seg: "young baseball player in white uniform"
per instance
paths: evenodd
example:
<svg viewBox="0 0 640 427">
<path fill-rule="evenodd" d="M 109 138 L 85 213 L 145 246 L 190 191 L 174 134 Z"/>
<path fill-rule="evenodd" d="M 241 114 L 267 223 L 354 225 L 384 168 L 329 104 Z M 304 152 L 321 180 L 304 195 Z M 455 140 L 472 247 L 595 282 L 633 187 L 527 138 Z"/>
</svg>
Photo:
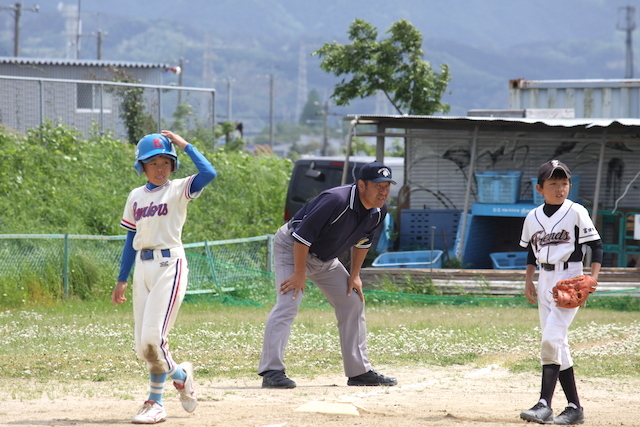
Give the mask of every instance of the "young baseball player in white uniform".
<svg viewBox="0 0 640 427">
<path fill-rule="evenodd" d="M 183 408 L 188 412 L 193 412 L 198 404 L 194 387 L 194 370 L 190 362 L 175 363 L 169 350 L 167 337 L 175 321 L 187 287 L 188 266 L 181 240 L 182 229 L 186 219 L 188 202 L 201 194 L 202 189 L 217 177 L 215 169 L 195 148 L 178 135 L 170 131 L 163 131 L 159 134 L 149 134 L 138 142 L 134 166 L 139 175 L 144 172 L 147 178 L 147 184 L 130 192 L 120 225 L 128 231 L 123 251 L 120 273 L 111 298 L 114 305 L 126 302 L 125 293 L 130 272 L 135 262 L 133 281 L 133 301 L 135 328 L 135 348 L 139 357 L 146 361 L 150 375 L 150 395 L 131 421 L 137 424 L 152 424 L 164 421 L 167 417 L 162 400 L 164 385 L 168 377 L 172 379 L 180 397 Z M 186 151 L 200 173 L 185 178 L 169 180 L 170 174 L 178 169 L 179 164 L 174 145 Z"/>
<path fill-rule="evenodd" d="M 568 342 L 568 330 L 579 308 L 565 308 L 556 306 L 552 294 L 552 288 L 559 281 L 583 274 L 583 258 L 587 244 L 592 250 L 591 275 L 597 282 L 603 255 L 603 246 L 599 235 L 586 209 L 581 205 L 567 199 L 571 184 L 571 173 L 568 167 L 557 159 L 543 163 L 539 169 L 536 189 L 544 198 L 545 203 L 530 212 L 524 222 L 520 243 L 522 247 L 529 248 L 525 279 L 525 296 L 530 303 L 538 305 L 539 319 L 542 332 L 541 351 L 542 377 L 540 399 L 532 408 L 521 413 L 521 419 L 542 424 L 574 425 L 584 423 L 584 413 L 579 401 L 574 375 L 573 365 Z M 563 412 L 554 418 L 552 407 L 552 399 L 558 379 L 569 403 Z M 537 286 L 532 282 L 537 263 L 540 267 Z"/>
</svg>

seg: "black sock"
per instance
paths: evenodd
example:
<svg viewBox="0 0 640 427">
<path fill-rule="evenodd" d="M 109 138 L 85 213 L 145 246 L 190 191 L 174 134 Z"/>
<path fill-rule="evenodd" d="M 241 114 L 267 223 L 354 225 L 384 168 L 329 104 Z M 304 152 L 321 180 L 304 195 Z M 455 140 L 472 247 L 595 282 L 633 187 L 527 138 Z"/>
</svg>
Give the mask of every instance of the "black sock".
<svg viewBox="0 0 640 427">
<path fill-rule="evenodd" d="M 548 407 L 551 407 L 552 400 L 557 382 L 559 377 L 560 365 L 550 364 L 548 365 L 543 365 L 542 370 L 542 378 L 541 393 L 540 398 L 546 400 Z"/>
<path fill-rule="evenodd" d="M 559 372 L 559 380 L 564 392 L 567 399 L 568 403 L 573 403 L 580 409 L 580 404 L 577 390 L 575 380 L 573 366 L 567 369 Z"/>
</svg>

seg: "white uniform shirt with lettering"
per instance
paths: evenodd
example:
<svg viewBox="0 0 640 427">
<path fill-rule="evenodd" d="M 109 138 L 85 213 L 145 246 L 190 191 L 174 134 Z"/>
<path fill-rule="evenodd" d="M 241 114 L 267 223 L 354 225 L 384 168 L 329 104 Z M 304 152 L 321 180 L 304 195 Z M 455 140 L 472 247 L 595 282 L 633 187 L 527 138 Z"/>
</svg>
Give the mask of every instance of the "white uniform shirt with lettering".
<svg viewBox="0 0 640 427">
<path fill-rule="evenodd" d="M 539 263 L 554 264 L 567 261 L 576 248 L 576 242 L 581 245 L 587 242 L 601 239 L 585 207 L 570 200 L 565 200 L 562 206 L 549 218 L 543 211 L 544 204 L 529 212 L 525 219 L 519 245 L 525 248 L 530 244 Z"/>
<path fill-rule="evenodd" d="M 183 226 L 186 220 L 188 202 L 192 199 L 197 198 L 202 191 L 189 194 L 191 183 L 195 175 L 180 179 L 170 180 L 163 185 L 152 190 L 147 189 L 146 185 L 132 190 L 128 197 L 121 222 L 121 226 L 128 230 L 136 232 L 132 247 L 137 251 L 144 249 L 169 249 L 182 246 L 181 234 Z"/>
</svg>

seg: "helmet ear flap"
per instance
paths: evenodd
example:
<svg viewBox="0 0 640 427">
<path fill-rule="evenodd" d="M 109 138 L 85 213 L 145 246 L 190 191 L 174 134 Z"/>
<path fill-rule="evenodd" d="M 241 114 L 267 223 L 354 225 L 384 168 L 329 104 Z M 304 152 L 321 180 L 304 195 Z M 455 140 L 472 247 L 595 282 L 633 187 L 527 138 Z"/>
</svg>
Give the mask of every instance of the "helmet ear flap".
<svg viewBox="0 0 640 427">
<path fill-rule="evenodd" d="M 172 158 L 173 163 L 172 172 L 176 172 L 179 168 L 179 164 L 180 164 L 177 154 L 175 145 L 171 143 L 169 139 L 167 137 L 167 140 L 169 144 L 170 149 L 170 153 L 167 153 L 168 156 Z"/>
<path fill-rule="evenodd" d="M 172 172 L 176 172 L 179 168 L 179 161 L 176 156 L 175 158 L 172 158 Z"/>
</svg>

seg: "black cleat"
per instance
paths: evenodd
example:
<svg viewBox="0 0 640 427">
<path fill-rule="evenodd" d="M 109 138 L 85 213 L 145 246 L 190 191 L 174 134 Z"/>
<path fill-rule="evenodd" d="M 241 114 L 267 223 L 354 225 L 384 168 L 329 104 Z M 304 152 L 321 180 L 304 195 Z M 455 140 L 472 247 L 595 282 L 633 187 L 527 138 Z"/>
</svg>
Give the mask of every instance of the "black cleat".
<svg viewBox="0 0 640 427">
<path fill-rule="evenodd" d="M 521 412 L 520 418 L 529 422 L 535 422 L 541 424 L 553 424 L 554 421 L 552 409 L 546 405 L 540 402 L 539 402 L 528 410 Z"/>
<path fill-rule="evenodd" d="M 353 377 L 349 377 L 347 384 L 349 386 L 393 386 L 397 385 L 397 380 L 394 378 L 388 377 L 379 373 L 374 370 L 370 370 L 369 372 Z"/>
<path fill-rule="evenodd" d="M 554 419 L 554 424 L 561 425 L 569 425 L 584 424 L 584 415 L 583 408 L 574 408 L 571 406 L 567 406 L 565 410 Z"/>
<path fill-rule="evenodd" d="M 263 377 L 262 388 L 290 389 L 295 388 L 296 384 L 294 381 L 287 377 L 284 371 L 276 370 L 272 370 L 262 373 Z"/>
</svg>

